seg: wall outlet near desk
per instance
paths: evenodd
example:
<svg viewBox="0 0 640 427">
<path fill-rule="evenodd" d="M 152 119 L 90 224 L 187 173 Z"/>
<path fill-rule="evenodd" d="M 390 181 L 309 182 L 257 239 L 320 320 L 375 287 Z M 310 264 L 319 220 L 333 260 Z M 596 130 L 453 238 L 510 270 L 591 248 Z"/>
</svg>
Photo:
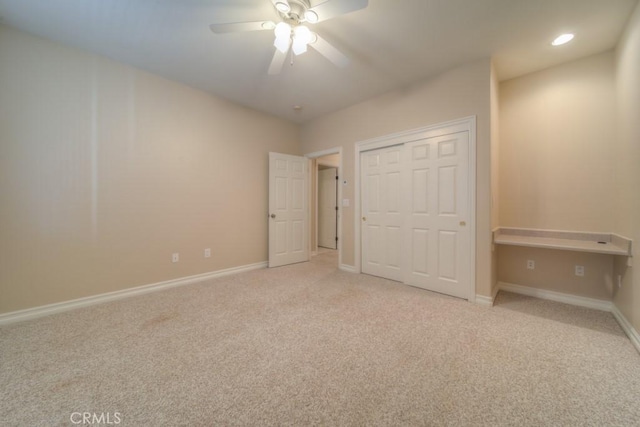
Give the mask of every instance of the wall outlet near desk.
<svg viewBox="0 0 640 427">
<path fill-rule="evenodd" d="M 531 270 L 535 269 L 535 261 L 533 260 L 527 260 L 527 269 Z"/>
<path fill-rule="evenodd" d="M 211 256 L 211 250 L 210 248 L 206 248 L 205 250 L 204 248 L 204 258 L 210 258 Z"/>
<path fill-rule="evenodd" d="M 575 275 L 578 276 L 583 277 L 585 274 L 584 266 L 576 265 L 575 268 Z"/>
<path fill-rule="evenodd" d="M 173 253 L 172 256 L 172 262 L 175 263 L 179 261 L 179 253 Z"/>
</svg>

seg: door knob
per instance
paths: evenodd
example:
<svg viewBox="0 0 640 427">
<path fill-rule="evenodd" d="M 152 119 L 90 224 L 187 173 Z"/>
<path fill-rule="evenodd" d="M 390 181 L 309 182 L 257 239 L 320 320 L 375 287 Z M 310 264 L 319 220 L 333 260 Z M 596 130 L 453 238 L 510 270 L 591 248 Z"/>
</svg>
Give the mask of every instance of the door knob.
<svg viewBox="0 0 640 427">
<path fill-rule="evenodd" d="M 362 219 L 364 221 L 366 221 L 366 217 L 363 216 Z"/>
<path fill-rule="evenodd" d="M 466 226 L 466 222 L 464 221 L 460 221 L 459 225 L 462 226 Z"/>
<path fill-rule="evenodd" d="M 271 214 L 270 217 L 272 218 L 276 218 L 276 215 L 275 214 Z"/>
</svg>

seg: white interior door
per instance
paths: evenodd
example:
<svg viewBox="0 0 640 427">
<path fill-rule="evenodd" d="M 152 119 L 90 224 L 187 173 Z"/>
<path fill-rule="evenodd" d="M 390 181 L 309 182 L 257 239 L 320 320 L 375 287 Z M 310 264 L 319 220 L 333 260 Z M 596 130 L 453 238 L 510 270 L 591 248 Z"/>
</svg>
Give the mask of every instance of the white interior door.
<svg viewBox="0 0 640 427">
<path fill-rule="evenodd" d="M 470 244 L 470 226 L 466 225 L 469 220 L 468 165 L 469 136 L 467 131 L 453 134 L 425 139 L 406 144 L 403 193 L 405 217 L 404 242 L 405 253 L 408 254 L 404 271 L 404 282 L 411 285 L 462 298 L 469 298 Z"/>
<path fill-rule="evenodd" d="M 318 171 L 318 246 L 333 249 L 337 248 L 337 168 L 326 168 Z"/>
<path fill-rule="evenodd" d="M 403 250 L 402 241 L 402 229 L 403 219 L 401 194 L 403 145 L 395 146 L 361 153 L 361 210 L 362 272 L 402 282 L 403 276 L 401 264 Z"/>
<path fill-rule="evenodd" d="M 308 237 L 308 158 L 276 153 L 269 153 L 269 267 L 275 267 L 309 260 Z"/>
</svg>

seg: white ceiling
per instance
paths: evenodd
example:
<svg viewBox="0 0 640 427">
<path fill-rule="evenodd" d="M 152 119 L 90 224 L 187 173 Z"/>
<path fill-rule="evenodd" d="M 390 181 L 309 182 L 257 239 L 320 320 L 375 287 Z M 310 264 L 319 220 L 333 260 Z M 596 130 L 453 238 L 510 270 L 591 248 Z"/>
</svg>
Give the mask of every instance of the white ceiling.
<svg viewBox="0 0 640 427">
<path fill-rule="evenodd" d="M 219 22 L 277 20 L 271 0 L 0 0 L 0 22 L 37 35 L 94 52 L 209 92 L 238 103 L 300 123 L 394 89 L 401 88 L 470 61 L 493 56 L 499 77 L 504 80 L 613 48 L 638 0 L 370 0 L 367 8 L 314 25 L 313 29 L 352 59 L 350 65 L 339 69 L 313 50 L 297 57 L 293 66 L 286 65 L 281 75 L 269 76 L 267 72 L 274 51 L 272 31 L 215 35 L 207 25 Z M 549 41 L 562 32 L 574 32 L 577 38 L 568 45 L 552 48 Z M 293 105 L 302 105 L 302 111 L 293 111 Z"/>
</svg>

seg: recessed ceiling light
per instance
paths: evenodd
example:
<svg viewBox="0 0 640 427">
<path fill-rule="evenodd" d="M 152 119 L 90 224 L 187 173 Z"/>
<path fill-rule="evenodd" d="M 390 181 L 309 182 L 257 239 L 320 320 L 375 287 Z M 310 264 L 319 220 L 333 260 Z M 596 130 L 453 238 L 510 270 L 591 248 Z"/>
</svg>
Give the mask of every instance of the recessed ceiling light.
<svg viewBox="0 0 640 427">
<path fill-rule="evenodd" d="M 279 1 L 275 3 L 275 6 L 277 10 L 283 13 L 288 13 L 291 9 L 288 3 L 283 1 Z"/>
<path fill-rule="evenodd" d="M 563 34 L 557 37 L 552 43 L 553 46 L 559 46 L 567 43 L 573 39 L 574 38 L 574 34 L 568 33 L 567 34 Z"/>
<path fill-rule="evenodd" d="M 300 111 L 304 108 L 300 105 L 295 105 L 292 107 L 294 111 Z"/>
<path fill-rule="evenodd" d="M 262 28 L 266 30 L 272 30 L 276 28 L 276 24 L 274 22 L 270 21 L 266 21 L 261 24 Z"/>
</svg>

